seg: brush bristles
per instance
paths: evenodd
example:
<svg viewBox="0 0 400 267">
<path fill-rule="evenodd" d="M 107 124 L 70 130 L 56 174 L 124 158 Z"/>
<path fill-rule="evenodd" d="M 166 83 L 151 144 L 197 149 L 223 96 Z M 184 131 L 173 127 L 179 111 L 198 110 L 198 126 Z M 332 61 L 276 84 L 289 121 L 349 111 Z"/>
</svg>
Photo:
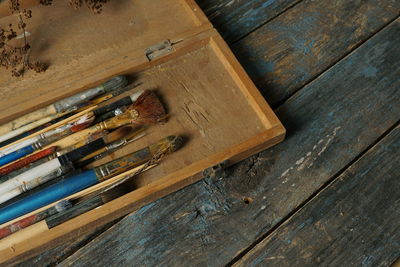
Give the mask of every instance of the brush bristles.
<svg viewBox="0 0 400 267">
<path fill-rule="evenodd" d="M 95 117 L 93 113 L 90 113 L 83 116 L 78 120 L 77 120 L 71 128 L 72 132 L 77 132 L 86 128 L 92 124 L 95 119 Z"/>
<path fill-rule="evenodd" d="M 117 89 L 127 86 L 128 82 L 126 77 L 124 76 L 116 76 L 107 81 L 102 85 L 105 91 L 106 92 L 110 92 Z"/>
<path fill-rule="evenodd" d="M 165 119 L 166 115 L 166 111 L 165 111 L 164 107 L 155 93 L 149 90 L 145 90 L 139 97 L 136 101 L 132 108 L 138 112 L 139 116 L 135 122 L 146 124 L 153 124 L 159 122 L 164 119 Z"/>
<path fill-rule="evenodd" d="M 183 146 L 184 141 L 182 137 L 180 136 L 176 136 L 172 135 L 164 138 L 153 144 L 148 147 L 153 155 L 162 154 L 168 154 L 174 152 Z"/>
</svg>

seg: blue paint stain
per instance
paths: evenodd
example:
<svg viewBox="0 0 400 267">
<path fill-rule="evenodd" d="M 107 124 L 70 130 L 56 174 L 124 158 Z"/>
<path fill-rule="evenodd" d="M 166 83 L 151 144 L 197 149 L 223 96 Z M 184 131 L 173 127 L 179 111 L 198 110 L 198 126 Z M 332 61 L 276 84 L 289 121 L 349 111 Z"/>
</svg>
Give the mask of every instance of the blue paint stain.
<svg viewBox="0 0 400 267">
<path fill-rule="evenodd" d="M 138 245 L 141 246 L 142 246 L 146 243 L 152 238 L 149 237 L 144 237 L 144 238 L 138 241 Z"/>
<path fill-rule="evenodd" d="M 140 209 L 134 214 L 139 215 L 140 215 L 144 213 L 150 209 L 154 206 L 155 206 L 156 203 L 152 202 L 154 203 L 151 203 L 145 206 Z"/>
<path fill-rule="evenodd" d="M 293 242 L 289 239 L 287 240 L 286 241 L 287 244 L 291 244 Z"/>
<path fill-rule="evenodd" d="M 295 40 L 294 45 L 295 49 L 302 53 L 302 54 L 307 55 L 311 53 L 312 49 L 313 48 L 315 44 L 315 40 L 311 40 L 311 41 L 303 39 L 297 39 L 299 40 Z"/>
<path fill-rule="evenodd" d="M 373 258 L 374 260 L 373 256 L 364 256 L 362 262 L 362 266 L 369 266 L 373 265 Z"/>
<path fill-rule="evenodd" d="M 372 66 L 368 66 L 364 68 L 363 67 L 362 73 L 365 77 L 369 78 L 373 78 L 377 76 L 376 75 L 378 71 L 378 69 Z"/>
</svg>

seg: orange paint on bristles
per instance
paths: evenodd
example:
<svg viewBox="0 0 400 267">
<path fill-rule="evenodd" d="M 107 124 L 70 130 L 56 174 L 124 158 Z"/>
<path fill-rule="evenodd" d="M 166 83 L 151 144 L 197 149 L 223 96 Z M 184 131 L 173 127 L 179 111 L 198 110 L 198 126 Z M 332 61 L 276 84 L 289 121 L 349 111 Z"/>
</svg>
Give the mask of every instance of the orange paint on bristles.
<svg viewBox="0 0 400 267">
<path fill-rule="evenodd" d="M 153 124 L 162 121 L 166 116 L 166 112 L 164 107 L 154 92 L 149 90 L 144 91 L 136 101 L 129 109 L 133 109 L 137 111 L 139 115 L 137 119 L 136 118 L 136 123 Z"/>
</svg>

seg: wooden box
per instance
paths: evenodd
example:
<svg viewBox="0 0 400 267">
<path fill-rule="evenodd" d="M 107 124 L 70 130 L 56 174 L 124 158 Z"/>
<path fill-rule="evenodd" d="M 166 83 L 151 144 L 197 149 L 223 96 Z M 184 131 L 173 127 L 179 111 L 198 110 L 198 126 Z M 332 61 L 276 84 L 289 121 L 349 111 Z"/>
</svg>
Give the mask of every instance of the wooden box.
<svg viewBox="0 0 400 267">
<path fill-rule="evenodd" d="M 90 87 L 118 74 L 127 74 L 132 81 L 141 83 L 140 89 L 155 89 L 166 104 L 170 117 L 168 123 L 150 128 L 147 136 L 115 153 L 115 158 L 133 151 L 170 134 L 183 135 L 187 141 L 183 148 L 166 158 L 161 165 L 131 180 L 128 185 L 130 192 L 96 209 L 86 213 L 48 231 L 26 242 L 18 243 L 0 252 L 0 262 L 15 263 L 100 226 L 197 181 L 210 174 L 223 163 L 229 165 L 244 159 L 283 140 L 285 133 L 284 128 L 238 62 L 226 44 L 193 0 L 123 0 L 109 2 L 101 15 L 94 15 L 85 8 L 76 11 L 69 7 L 67 1 L 57 1 L 50 7 L 32 5 L 33 16 L 28 25 L 29 39 L 32 44 L 31 57 L 50 64 L 50 68 L 42 74 L 27 73 L 23 78 L 12 78 L 6 70 L 0 70 L 0 124 Z M 0 18 L 1 25 L 17 20 L 13 15 Z M 1 14 L 7 13 L 3 3 L 0 9 Z"/>
</svg>

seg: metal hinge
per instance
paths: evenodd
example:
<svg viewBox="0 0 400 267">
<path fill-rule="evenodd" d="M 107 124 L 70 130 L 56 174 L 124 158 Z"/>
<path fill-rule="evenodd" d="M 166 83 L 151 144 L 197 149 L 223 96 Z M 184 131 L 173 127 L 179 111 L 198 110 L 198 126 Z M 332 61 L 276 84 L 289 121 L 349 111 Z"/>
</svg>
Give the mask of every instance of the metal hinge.
<svg viewBox="0 0 400 267">
<path fill-rule="evenodd" d="M 228 165 L 228 161 L 226 160 L 222 162 L 204 170 L 203 173 L 203 178 L 209 178 L 213 180 L 218 179 L 223 177 L 225 172 L 224 171 L 225 167 Z"/>
<path fill-rule="evenodd" d="M 149 47 L 145 50 L 145 54 L 149 61 L 151 61 L 162 56 L 172 52 L 174 51 L 173 45 L 170 40 L 165 40 L 165 41 Z"/>
</svg>

